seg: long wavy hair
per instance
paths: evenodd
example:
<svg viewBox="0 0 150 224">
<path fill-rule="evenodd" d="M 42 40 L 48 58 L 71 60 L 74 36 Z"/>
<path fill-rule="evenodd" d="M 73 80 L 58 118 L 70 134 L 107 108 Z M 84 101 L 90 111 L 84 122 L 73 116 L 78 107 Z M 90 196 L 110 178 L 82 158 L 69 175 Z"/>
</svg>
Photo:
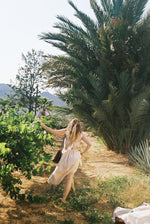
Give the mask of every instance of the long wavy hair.
<svg viewBox="0 0 150 224">
<path fill-rule="evenodd" d="M 67 129 L 67 133 L 66 134 L 70 141 L 73 142 L 76 140 L 81 133 L 81 128 L 80 121 L 76 118 L 74 118 L 68 125 Z"/>
</svg>

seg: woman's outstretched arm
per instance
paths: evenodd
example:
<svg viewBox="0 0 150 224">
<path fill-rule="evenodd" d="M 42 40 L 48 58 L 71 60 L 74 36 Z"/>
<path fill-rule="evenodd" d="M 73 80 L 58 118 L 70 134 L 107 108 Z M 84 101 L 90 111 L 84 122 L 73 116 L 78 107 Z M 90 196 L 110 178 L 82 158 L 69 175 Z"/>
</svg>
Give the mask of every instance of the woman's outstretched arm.
<svg viewBox="0 0 150 224">
<path fill-rule="evenodd" d="M 60 136 L 65 134 L 66 132 L 66 128 L 57 130 L 55 129 L 53 129 L 47 126 L 40 121 L 42 127 L 47 131 L 55 135 Z"/>
</svg>

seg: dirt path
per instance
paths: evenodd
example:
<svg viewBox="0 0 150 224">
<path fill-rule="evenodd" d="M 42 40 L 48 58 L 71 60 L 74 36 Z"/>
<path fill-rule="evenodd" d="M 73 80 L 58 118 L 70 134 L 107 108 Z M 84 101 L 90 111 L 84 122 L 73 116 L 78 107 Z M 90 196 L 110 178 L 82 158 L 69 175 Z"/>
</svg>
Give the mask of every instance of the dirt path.
<svg viewBox="0 0 150 224">
<path fill-rule="evenodd" d="M 112 151 L 108 151 L 105 146 L 101 143 L 99 143 L 98 138 L 94 137 L 93 138 L 91 134 L 89 134 L 88 137 L 92 143 L 92 146 L 87 154 L 83 160 L 83 167 L 82 169 L 83 171 L 89 178 L 94 177 L 104 179 L 111 176 L 117 176 L 117 175 L 121 176 L 126 175 L 130 175 L 134 174 L 135 170 L 134 168 L 128 165 L 128 160 L 127 156 L 119 154 L 116 154 L 116 153 Z"/>
<path fill-rule="evenodd" d="M 135 171 L 134 168 L 129 166 L 128 163 L 127 157 L 115 153 L 111 151 L 107 151 L 103 144 L 98 142 L 98 138 L 93 136 L 92 133 L 88 133 L 88 136 L 93 146 L 90 149 L 82 159 L 83 163 L 82 167 L 80 167 L 75 176 L 76 187 L 81 186 L 85 180 L 91 183 L 97 182 L 94 180 L 98 178 L 104 179 L 110 176 L 123 175 L 133 175 Z M 8 197 L 4 191 L 0 188 L 0 223 L 5 224 L 5 223 L 10 224 L 24 224 L 37 223 L 35 224 L 43 223 L 43 217 L 50 217 L 57 216 L 58 221 L 64 218 L 64 211 L 60 211 L 51 204 L 35 204 L 37 203 L 30 204 L 26 202 L 20 202 L 12 200 Z M 41 195 L 46 195 L 49 188 L 49 185 L 45 182 L 47 182 L 48 173 L 43 174 L 45 175 L 34 177 L 29 181 L 22 177 L 23 183 L 22 188 L 22 192 L 31 193 Z M 76 213 L 76 219 L 77 219 L 75 223 L 81 223 L 80 217 L 77 217 Z M 83 151 L 85 146 L 82 142 L 81 149 Z"/>
</svg>

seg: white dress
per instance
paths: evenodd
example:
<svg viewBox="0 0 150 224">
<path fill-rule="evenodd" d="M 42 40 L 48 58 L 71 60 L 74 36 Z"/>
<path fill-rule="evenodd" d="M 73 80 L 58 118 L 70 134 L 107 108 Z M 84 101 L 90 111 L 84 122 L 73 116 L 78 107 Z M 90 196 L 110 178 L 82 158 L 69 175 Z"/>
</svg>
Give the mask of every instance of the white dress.
<svg viewBox="0 0 150 224">
<path fill-rule="evenodd" d="M 116 218 L 122 219 L 121 220 L 126 224 L 150 224 L 150 203 L 143 202 L 141 205 L 133 209 L 129 209 L 118 207 L 114 210 L 113 214 L 113 218 L 112 219 L 114 222 L 115 224 Z"/>
<path fill-rule="evenodd" d="M 55 169 L 51 175 L 49 176 L 48 181 L 49 184 L 58 185 L 64 178 L 66 176 L 71 173 L 74 174 L 77 170 L 79 166 L 81 163 L 81 155 L 79 151 L 78 150 L 80 143 L 81 140 L 84 134 L 84 132 L 81 132 L 81 133 L 76 140 L 77 141 L 72 142 L 68 140 L 67 141 L 65 137 L 64 144 L 64 146 L 62 152 L 62 156 L 59 162 L 55 168 Z"/>
</svg>

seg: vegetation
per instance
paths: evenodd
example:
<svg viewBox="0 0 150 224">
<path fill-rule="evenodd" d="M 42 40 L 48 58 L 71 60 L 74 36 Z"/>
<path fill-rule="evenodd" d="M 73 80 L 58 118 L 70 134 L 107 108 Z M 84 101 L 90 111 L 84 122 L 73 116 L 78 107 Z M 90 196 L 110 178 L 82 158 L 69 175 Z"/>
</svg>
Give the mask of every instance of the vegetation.
<svg viewBox="0 0 150 224">
<path fill-rule="evenodd" d="M 40 99 L 39 97 L 38 104 L 38 108 L 41 109 L 42 109 L 41 115 L 45 116 L 46 115 L 46 111 L 50 111 L 51 107 L 52 109 L 52 103 L 53 105 L 52 100 L 49 100 L 45 97 L 41 97 Z"/>
<path fill-rule="evenodd" d="M 14 97 L 16 101 L 16 104 L 18 104 L 22 107 L 26 107 L 30 113 L 32 110 L 36 116 L 36 114 L 38 107 L 38 101 L 40 97 L 41 90 L 42 76 L 42 70 L 41 66 L 43 61 L 43 52 L 39 51 L 39 53 L 32 49 L 32 51 L 27 53 L 26 55 L 22 54 L 22 60 L 23 58 L 25 64 L 24 67 L 20 67 L 18 71 L 18 73 L 16 77 L 16 84 L 12 86 L 11 86 L 14 92 Z"/>
<path fill-rule="evenodd" d="M 147 201 L 149 197 L 150 188 L 149 187 L 150 180 L 148 176 L 139 173 L 132 177 L 122 176 L 124 177 L 115 177 L 109 178 L 105 180 L 99 180 L 97 186 L 93 187 L 86 183 L 82 188 L 78 188 L 75 194 L 70 196 L 66 204 L 64 204 L 58 200 L 63 191 L 62 184 L 56 187 L 56 189 L 51 189 L 47 192 L 53 202 L 54 199 L 55 206 L 60 210 L 62 208 L 71 220 L 72 218 L 72 224 L 74 219 L 70 214 L 72 212 L 80 214 L 89 224 L 109 224 L 113 223 L 112 220 L 112 215 L 113 211 L 117 206 L 133 208 L 139 206 L 143 201 Z M 56 221 L 55 223 L 60 223 Z"/>
<path fill-rule="evenodd" d="M 2 98 L 0 98 L 0 115 L 3 115 L 1 114 L 6 113 L 6 109 L 8 106 L 9 104 L 9 107 L 14 108 L 16 104 L 15 99 L 13 97 L 12 98 L 10 94 L 8 97 L 8 94 L 6 99 Z"/>
<path fill-rule="evenodd" d="M 3 114 L 0 118 L 0 183 L 2 187 L 11 198 L 25 198 L 25 195 L 19 195 L 20 190 L 19 186 L 22 182 L 20 177 L 15 177 L 16 171 L 20 172 L 20 175 L 24 175 L 27 179 L 31 179 L 32 175 L 36 175 L 43 172 L 45 168 L 46 169 L 50 170 L 50 166 L 45 167 L 43 162 L 49 162 L 52 155 L 45 152 L 43 146 L 47 144 L 53 145 L 54 141 L 50 134 L 46 135 L 44 133 L 39 122 L 35 118 L 34 113 L 26 113 L 26 111 L 20 112 L 19 107 L 15 109 L 16 110 L 7 108 L 7 113 Z"/>
<path fill-rule="evenodd" d="M 145 139 L 149 136 L 150 128 L 149 124 L 150 118 L 150 92 L 149 88 L 150 80 L 150 67 L 149 63 L 150 53 L 150 13 L 144 18 L 142 16 L 147 0 L 101 0 L 101 7 L 97 4 L 96 0 L 90 0 L 91 7 L 95 15 L 96 22 L 87 15 L 79 10 L 70 0 L 69 3 L 75 10 L 75 15 L 81 22 L 83 26 L 78 26 L 62 16 L 58 16 L 59 22 L 54 26 L 61 31 L 58 33 L 48 33 L 41 35 L 42 39 L 65 52 L 68 56 L 51 56 L 43 66 L 48 83 L 48 85 L 62 89 L 60 93 L 61 98 L 66 101 L 70 108 L 56 108 L 58 111 L 71 112 L 75 113 L 89 125 L 103 140 L 109 149 L 124 153 L 130 151 L 130 159 L 144 169 L 144 171 L 149 172 L 150 166 L 150 155 L 149 146 Z M 46 195 L 33 195 L 32 191 L 27 194 L 20 193 L 22 182 L 22 176 L 29 180 L 36 175 L 42 175 L 44 171 L 50 171 L 51 167 L 50 165 L 52 154 L 45 149 L 46 144 L 54 145 L 54 141 L 51 134 L 45 134 L 38 121 L 35 117 L 38 108 L 43 108 L 43 114 L 46 108 L 50 109 L 53 103 L 45 98 L 40 99 L 40 86 L 42 71 L 41 65 L 42 59 L 42 52 L 37 53 L 33 50 L 26 55 L 23 55 L 25 66 L 19 69 L 17 77 L 18 85 L 12 87 L 16 95 L 0 100 L 1 109 L 4 113 L 0 117 L 0 184 L 3 190 L 13 198 L 21 200 L 26 200 L 27 206 L 33 203 L 44 204 L 46 208 L 53 203 L 53 207 L 62 209 L 68 214 L 61 223 L 74 223 L 74 218 L 69 214 L 73 213 L 77 214 L 89 223 L 94 224 L 98 223 L 107 224 L 112 224 L 112 212 L 116 206 L 129 207 L 136 207 L 144 201 L 149 201 L 150 185 L 150 180 L 148 176 L 144 174 L 138 174 L 131 178 L 127 177 L 117 177 L 95 182 L 93 187 L 90 183 L 85 182 L 83 187 L 77 187 L 76 193 L 67 199 L 67 203 L 63 204 L 59 199 L 62 195 L 63 191 L 63 182 L 53 190 L 53 187 L 45 192 Z M 47 125 L 58 129 L 66 126 L 65 120 L 55 116 L 50 116 L 47 118 L 42 116 L 42 121 Z M 43 218 L 43 223 L 58 223 L 55 215 L 46 215 L 41 217 Z M 20 107 L 25 105 L 29 113 Z M 14 108 L 15 103 L 19 105 Z M 11 102 L 10 108 L 7 106 Z"/>
<path fill-rule="evenodd" d="M 31 188 L 28 197 L 28 201 L 19 203 L 19 200 L 16 204 L 16 209 L 14 212 L 15 216 L 11 216 L 12 218 L 12 222 L 26 220 L 26 222 L 33 222 L 37 219 L 43 223 L 52 223 L 56 224 L 67 223 L 78 223 L 101 224 L 113 224 L 112 219 L 112 213 L 116 206 L 119 206 L 129 208 L 134 208 L 140 205 L 144 201 L 149 203 L 150 185 L 150 180 L 149 176 L 141 173 L 137 173 L 131 177 L 124 176 L 120 177 L 111 177 L 104 180 L 99 179 L 97 183 L 96 179 L 93 186 L 89 181 L 85 179 L 82 186 L 77 184 L 75 194 L 71 193 L 69 196 L 66 204 L 63 204 L 59 199 L 62 195 L 64 182 L 55 188 L 47 186 L 43 192 L 43 184 L 38 192 L 42 191 L 40 195 L 34 195 Z M 26 219 L 25 220 L 22 211 L 27 211 Z M 35 188 L 35 192 L 37 193 Z"/>
<path fill-rule="evenodd" d="M 146 141 L 142 142 L 137 146 L 133 147 L 129 153 L 129 160 L 132 164 L 136 165 L 136 166 L 144 171 L 144 172 L 149 173 L 150 171 L 150 151 L 149 144 L 148 140 L 144 140 Z"/>
<path fill-rule="evenodd" d="M 43 123 L 50 127 L 55 128 L 53 129 L 58 129 L 65 128 L 67 126 L 68 122 L 68 121 L 64 116 L 63 120 L 62 117 L 58 116 L 57 113 L 50 116 L 46 117 L 43 116 L 42 119 L 41 117 Z"/>
<path fill-rule="evenodd" d="M 150 120 L 149 113 L 150 108 L 149 104 L 150 94 L 149 90 L 150 78 L 150 66 L 149 62 L 150 54 L 150 14 L 144 17 L 142 17 L 147 0 L 112 0 L 101 0 L 101 7 L 97 4 L 96 0 L 90 0 L 91 7 L 95 15 L 95 21 L 75 6 L 72 0 L 68 2 L 75 11 L 75 15 L 79 20 L 82 26 L 75 24 L 65 17 L 58 16 L 58 22 L 54 27 L 60 32 L 56 33 L 43 33 L 40 38 L 65 52 L 67 56 L 51 56 L 44 65 L 45 69 L 45 75 L 48 81 L 48 85 L 52 87 L 58 87 L 62 90 L 60 93 L 61 98 L 72 108 L 74 113 L 85 121 L 89 125 L 90 125 L 97 134 L 102 137 L 108 148 L 123 153 L 128 151 L 140 142 L 146 139 L 150 131 L 149 120 Z"/>
</svg>

